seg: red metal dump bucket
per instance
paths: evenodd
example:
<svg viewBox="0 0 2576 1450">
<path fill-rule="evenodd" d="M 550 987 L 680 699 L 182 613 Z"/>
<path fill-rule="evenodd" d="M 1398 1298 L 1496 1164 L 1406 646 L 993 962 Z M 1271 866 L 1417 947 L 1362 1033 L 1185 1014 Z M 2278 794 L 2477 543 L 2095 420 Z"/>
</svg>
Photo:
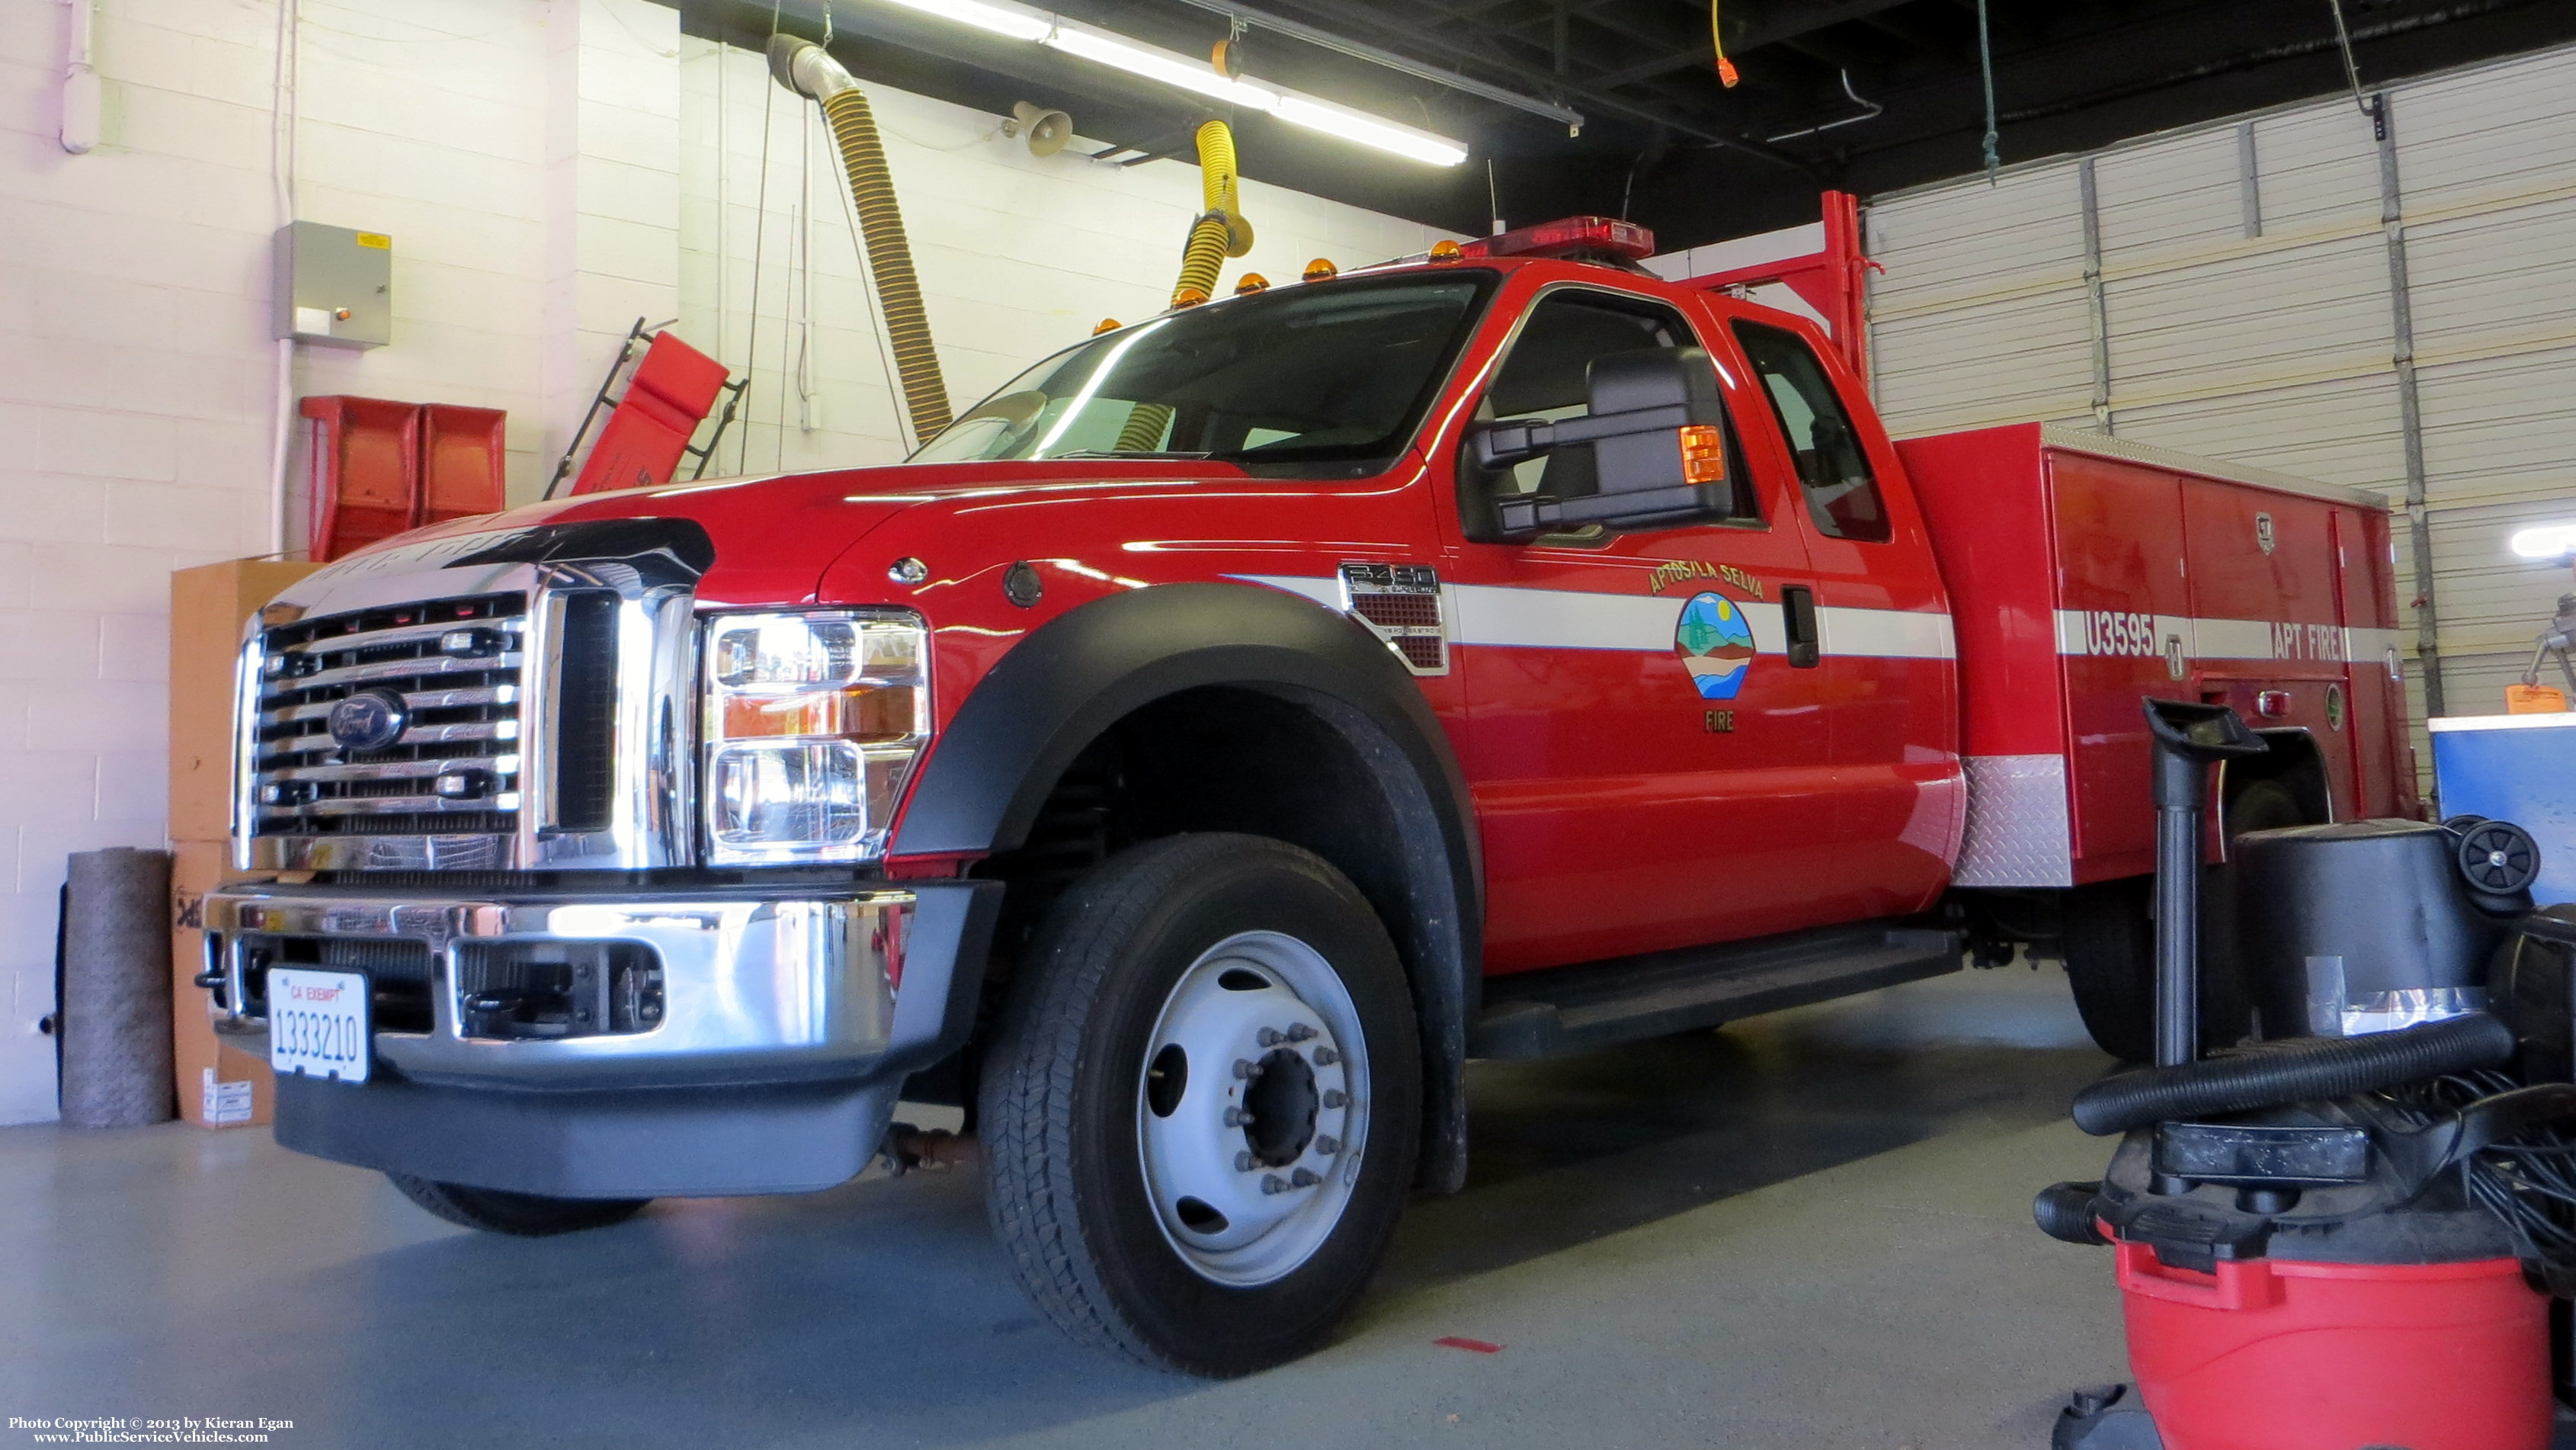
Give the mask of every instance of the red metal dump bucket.
<svg viewBox="0 0 2576 1450">
<path fill-rule="evenodd" d="M 2342 1450 L 2385 1445 L 2417 1450 L 2547 1450 L 2552 1435 L 2546 1298 L 2526 1284 L 2516 1259 L 2425 1265 L 2371 1265 L 2256 1259 L 2218 1262 L 2213 1275 L 2163 1265 L 2147 1243 L 2120 1242 L 2116 1248 L 2132 1370 L 2167 1450 Z"/>
</svg>

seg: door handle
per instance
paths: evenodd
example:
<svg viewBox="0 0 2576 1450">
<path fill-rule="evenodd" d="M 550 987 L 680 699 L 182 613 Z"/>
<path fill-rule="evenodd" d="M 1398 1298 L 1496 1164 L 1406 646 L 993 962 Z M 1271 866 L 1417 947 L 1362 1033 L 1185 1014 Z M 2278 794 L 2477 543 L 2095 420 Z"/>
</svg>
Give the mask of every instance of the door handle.
<svg viewBox="0 0 2576 1450">
<path fill-rule="evenodd" d="M 1818 618 L 1812 590 L 1805 586 L 1787 586 L 1780 592 L 1787 630 L 1787 660 L 1793 668 L 1814 668 L 1820 664 L 1821 654 Z"/>
</svg>

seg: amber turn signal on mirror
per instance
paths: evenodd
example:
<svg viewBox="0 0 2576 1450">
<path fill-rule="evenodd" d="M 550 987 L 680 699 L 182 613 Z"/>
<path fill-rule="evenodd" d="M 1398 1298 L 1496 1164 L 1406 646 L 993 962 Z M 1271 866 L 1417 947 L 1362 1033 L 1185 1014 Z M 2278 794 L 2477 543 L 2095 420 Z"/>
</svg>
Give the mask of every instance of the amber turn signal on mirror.
<svg viewBox="0 0 2576 1450">
<path fill-rule="evenodd" d="M 1686 483 L 1694 485 L 1723 481 L 1727 475 L 1722 431 L 1714 425 L 1687 425 L 1678 430 L 1683 475 Z"/>
</svg>

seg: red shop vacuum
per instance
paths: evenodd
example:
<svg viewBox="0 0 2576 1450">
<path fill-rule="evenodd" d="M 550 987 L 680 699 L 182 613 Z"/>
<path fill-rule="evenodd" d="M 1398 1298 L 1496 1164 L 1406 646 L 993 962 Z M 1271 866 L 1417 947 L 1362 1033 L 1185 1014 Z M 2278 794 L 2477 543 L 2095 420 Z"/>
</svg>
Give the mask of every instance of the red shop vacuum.
<svg viewBox="0 0 2576 1450">
<path fill-rule="evenodd" d="M 2369 821 L 2245 834 L 2230 851 L 2246 922 L 2236 935 L 2267 1040 L 2202 1055 L 2197 1042 L 2201 855 L 2210 765 L 2263 752 L 2265 743 L 2225 707 L 2150 700 L 2158 829 L 2155 1065 L 2111 1074 L 2078 1094 L 2073 1117 L 2088 1133 L 2123 1136 L 2102 1181 L 2052 1185 L 2034 1203 L 2040 1228 L 2063 1241 L 2113 1246 L 2134 1384 L 2077 1394 L 2051 1439 L 2062 1450 L 2549 1450 L 2554 1419 L 2550 1290 L 2575 1280 L 2576 1184 L 2576 1085 L 2525 1082 L 2526 1046 L 2504 1018 L 2484 1010 L 2489 961 L 2511 959 L 2532 916 L 2527 878 L 2473 882 L 2460 869 L 2461 830 L 2413 822 Z M 2564 1041 L 2576 957 L 2522 989 Z"/>
</svg>

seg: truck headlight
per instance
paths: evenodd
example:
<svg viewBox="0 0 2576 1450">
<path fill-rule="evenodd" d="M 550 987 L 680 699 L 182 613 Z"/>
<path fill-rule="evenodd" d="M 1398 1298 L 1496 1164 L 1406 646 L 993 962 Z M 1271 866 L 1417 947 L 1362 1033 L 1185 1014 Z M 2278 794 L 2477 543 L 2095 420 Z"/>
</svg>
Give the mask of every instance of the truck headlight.
<svg viewBox="0 0 2576 1450">
<path fill-rule="evenodd" d="M 882 854 L 892 810 L 931 729 L 927 630 L 916 616 L 834 611 L 716 615 L 707 626 L 704 651 L 702 795 L 711 864 L 866 860 Z"/>
</svg>

